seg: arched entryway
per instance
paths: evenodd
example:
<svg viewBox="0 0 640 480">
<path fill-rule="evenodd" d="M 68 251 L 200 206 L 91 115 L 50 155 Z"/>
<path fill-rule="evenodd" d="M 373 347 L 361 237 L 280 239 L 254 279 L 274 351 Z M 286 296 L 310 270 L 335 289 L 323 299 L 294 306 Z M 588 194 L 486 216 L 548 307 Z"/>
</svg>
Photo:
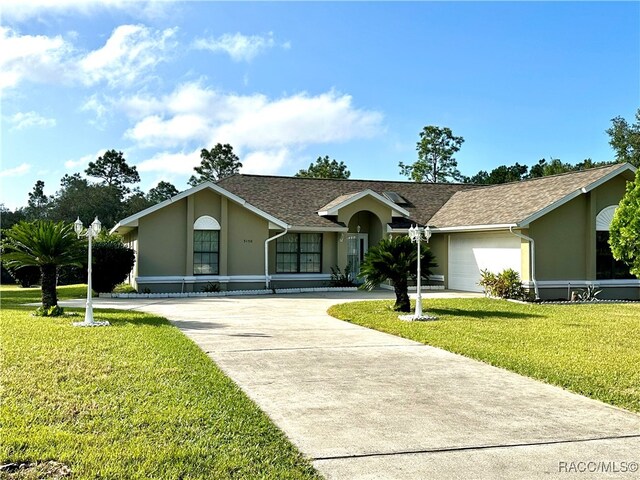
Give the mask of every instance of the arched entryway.
<svg viewBox="0 0 640 480">
<path fill-rule="evenodd" d="M 375 213 L 365 210 L 354 213 L 348 222 L 347 245 L 347 260 L 355 277 L 359 276 L 360 266 L 370 246 L 375 245 L 383 239 L 383 228 L 382 221 Z"/>
</svg>

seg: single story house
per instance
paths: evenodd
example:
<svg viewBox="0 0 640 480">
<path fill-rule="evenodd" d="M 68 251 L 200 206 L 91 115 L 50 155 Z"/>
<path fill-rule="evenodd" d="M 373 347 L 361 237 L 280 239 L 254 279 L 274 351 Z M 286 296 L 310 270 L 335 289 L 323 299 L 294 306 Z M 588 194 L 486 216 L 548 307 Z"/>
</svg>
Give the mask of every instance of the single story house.
<svg viewBox="0 0 640 480">
<path fill-rule="evenodd" d="M 412 224 L 428 225 L 433 233 L 429 244 L 438 264 L 430 281 L 450 289 L 478 292 L 481 269 L 499 272 L 509 267 L 519 272 L 526 288 L 539 293 L 540 298 L 566 298 L 570 292 L 593 284 L 604 290 L 600 298 L 640 299 L 640 280 L 630 275 L 626 267 L 613 260 L 607 241 L 611 218 L 624 193 L 626 182 L 633 180 L 635 168 L 627 163 L 494 186 L 419 183 L 402 181 L 337 180 L 237 174 L 215 183 L 206 182 L 121 221 L 113 228 L 136 251 L 136 262 L 130 281 L 139 291 L 162 292 L 200 291 L 209 283 L 218 284 L 221 289 L 254 289 L 328 285 L 332 267 L 352 266 L 356 272 L 368 248 L 388 235 L 405 234 Z"/>
</svg>

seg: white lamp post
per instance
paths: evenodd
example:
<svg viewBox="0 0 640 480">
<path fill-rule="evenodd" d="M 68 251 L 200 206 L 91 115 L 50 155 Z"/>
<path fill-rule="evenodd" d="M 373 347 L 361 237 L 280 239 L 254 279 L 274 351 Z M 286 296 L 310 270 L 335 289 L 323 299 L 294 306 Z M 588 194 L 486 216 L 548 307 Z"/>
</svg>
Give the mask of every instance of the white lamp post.
<svg viewBox="0 0 640 480">
<path fill-rule="evenodd" d="M 415 225 L 407 230 L 411 241 L 417 243 L 417 294 L 415 312 L 413 316 L 410 315 L 400 316 L 401 319 L 406 320 L 434 320 L 438 318 L 434 316 L 424 315 L 422 309 L 421 280 L 421 243 L 423 239 L 428 243 L 431 236 L 431 232 L 428 226 L 424 228 Z"/>
<path fill-rule="evenodd" d="M 78 218 L 74 223 L 74 229 L 78 238 L 85 237 L 88 239 L 88 265 L 87 269 L 88 277 L 87 296 L 85 318 L 83 322 L 74 322 L 74 326 L 109 326 L 109 321 L 103 321 L 95 322 L 93 316 L 92 293 L 92 239 L 98 236 L 101 230 L 101 222 L 96 218 L 86 230 L 78 216 Z"/>
</svg>

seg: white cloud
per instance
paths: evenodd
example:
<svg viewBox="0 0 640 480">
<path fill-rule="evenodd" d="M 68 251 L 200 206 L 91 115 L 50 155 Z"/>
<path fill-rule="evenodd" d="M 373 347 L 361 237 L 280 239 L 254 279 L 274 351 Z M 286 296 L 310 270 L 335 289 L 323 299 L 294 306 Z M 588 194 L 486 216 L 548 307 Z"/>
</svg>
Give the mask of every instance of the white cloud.
<svg viewBox="0 0 640 480">
<path fill-rule="evenodd" d="M 20 82 L 53 83 L 93 85 L 104 81 L 110 86 L 127 86 L 142 78 L 159 63 L 167 59 L 168 52 L 175 48 L 177 43 L 173 40 L 176 29 L 154 30 L 141 25 L 121 25 L 116 28 L 102 47 L 89 52 L 80 52 L 71 43 L 60 36 L 50 37 L 42 35 L 22 35 L 10 28 L 0 26 L 0 89 L 16 87 Z"/>
<path fill-rule="evenodd" d="M 0 178 L 12 177 L 21 176 L 27 173 L 31 170 L 31 165 L 27 163 L 23 163 L 17 167 L 1 170 L 0 173 Z"/>
<path fill-rule="evenodd" d="M 177 173 L 191 173 L 193 166 L 199 164 L 199 149 L 219 143 L 231 143 L 244 165 L 243 171 L 256 173 L 276 173 L 292 162 L 292 152 L 299 152 L 310 145 L 327 144 L 375 136 L 383 131 L 383 115 L 379 112 L 354 108 L 352 97 L 332 91 L 317 95 L 301 93 L 273 100 L 262 94 L 244 95 L 230 94 L 207 88 L 196 82 L 180 85 L 174 92 L 159 98 L 136 96 L 122 99 L 118 106 L 129 114 L 134 123 L 124 136 L 147 148 L 178 148 L 184 151 L 199 147 L 189 154 L 163 152 L 137 165 L 141 171 L 171 171 Z"/>
<path fill-rule="evenodd" d="M 26 21 L 35 17 L 39 18 L 48 13 L 57 16 L 65 14 L 74 14 L 91 15 L 101 10 L 122 10 L 134 15 L 146 18 L 154 18 L 165 15 L 165 8 L 169 6 L 171 2 L 148 0 L 149 1 L 139 0 L 133 1 L 127 0 L 9 0 L 2 0 L 2 15 L 4 19 L 16 21 Z"/>
<path fill-rule="evenodd" d="M 158 172 L 180 174 L 193 174 L 193 168 L 200 164 L 200 148 L 190 152 L 178 152 L 174 153 L 168 152 L 161 152 L 156 154 L 151 158 L 137 164 L 136 167 L 139 172 Z"/>
<path fill-rule="evenodd" d="M 71 159 L 64 162 L 65 168 L 69 170 L 76 169 L 79 167 L 84 170 L 84 167 L 87 166 L 90 161 L 95 161 L 98 157 L 103 156 L 107 149 L 102 149 L 93 154 L 85 155 L 77 159 Z"/>
<path fill-rule="evenodd" d="M 78 64 L 84 83 L 94 84 L 105 80 L 110 86 L 134 83 L 144 72 L 152 69 L 159 63 L 165 60 L 165 52 L 175 47 L 175 42 L 171 40 L 177 29 L 166 29 L 162 31 L 154 31 L 142 25 L 122 25 L 117 27 L 102 48 L 92 51 L 79 60 Z"/>
<path fill-rule="evenodd" d="M 0 51 L 0 89 L 13 88 L 25 79 L 43 82 L 64 77 L 64 62 L 73 50 L 72 46 L 60 36 L 50 37 L 39 35 L 20 35 L 10 28 L 0 26 L 0 43 L 2 47 Z"/>
<path fill-rule="evenodd" d="M 146 117 L 125 134 L 128 137 L 137 140 L 142 146 L 163 147 L 177 146 L 194 139 L 205 139 L 210 131 L 206 117 L 195 114 L 180 114 L 164 121 L 160 116 L 150 116 Z"/>
<path fill-rule="evenodd" d="M 89 121 L 89 123 L 100 128 L 104 128 L 104 121 L 106 116 L 109 111 L 108 107 L 103 101 L 99 99 L 97 93 L 90 96 L 80 108 L 81 111 L 86 111 L 95 113 L 95 119 Z"/>
<path fill-rule="evenodd" d="M 12 130 L 19 130 L 31 127 L 37 127 L 50 128 L 56 126 L 56 120 L 52 118 L 46 118 L 33 111 L 28 112 L 19 112 L 8 118 L 9 123 L 13 124 Z"/>
<path fill-rule="evenodd" d="M 193 42 L 193 48 L 201 50 L 208 50 L 215 53 L 226 53 L 236 62 L 244 61 L 249 62 L 263 52 L 276 46 L 272 31 L 266 36 L 255 35 L 247 36 L 240 33 L 230 34 L 225 34 L 217 38 L 197 39 Z M 291 45 L 289 41 L 280 46 L 285 49 L 290 49 Z"/>
<path fill-rule="evenodd" d="M 242 160 L 243 165 L 242 172 L 256 174 L 276 174 L 282 171 L 283 167 L 293 163 L 291 156 L 291 152 L 286 148 L 270 151 L 253 151 L 246 155 Z"/>
</svg>

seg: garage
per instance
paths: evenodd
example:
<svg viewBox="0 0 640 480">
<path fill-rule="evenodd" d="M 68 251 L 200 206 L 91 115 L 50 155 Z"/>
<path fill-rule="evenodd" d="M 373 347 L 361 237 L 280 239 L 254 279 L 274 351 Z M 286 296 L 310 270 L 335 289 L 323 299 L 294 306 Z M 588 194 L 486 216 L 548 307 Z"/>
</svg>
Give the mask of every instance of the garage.
<svg viewBox="0 0 640 480">
<path fill-rule="evenodd" d="M 482 292 L 482 288 L 478 285 L 481 270 L 487 269 L 492 272 L 497 273 L 509 268 L 515 270 L 521 275 L 521 254 L 520 239 L 508 232 L 489 232 L 485 233 L 453 234 L 449 236 L 448 260 L 448 289 L 475 292 Z"/>
</svg>

